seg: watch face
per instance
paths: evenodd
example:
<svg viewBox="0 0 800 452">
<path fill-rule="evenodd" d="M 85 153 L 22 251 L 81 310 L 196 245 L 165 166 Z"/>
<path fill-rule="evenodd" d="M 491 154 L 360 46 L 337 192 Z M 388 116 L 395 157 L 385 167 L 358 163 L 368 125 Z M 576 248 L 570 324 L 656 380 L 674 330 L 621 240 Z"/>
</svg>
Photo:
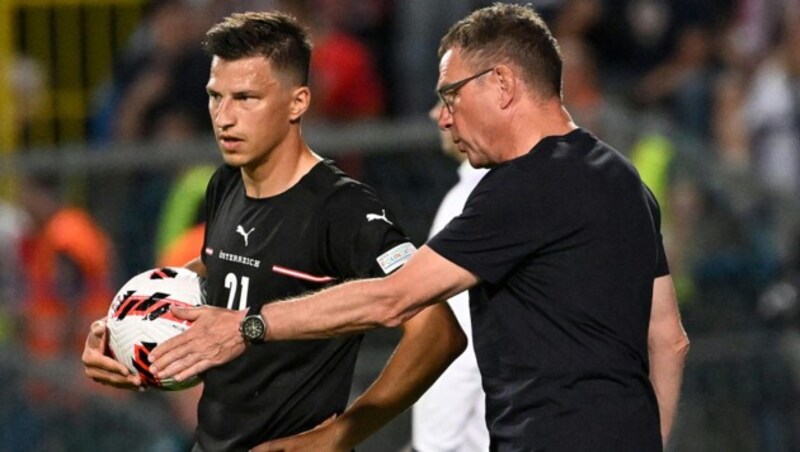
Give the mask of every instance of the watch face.
<svg viewBox="0 0 800 452">
<path fill-rule="evenodd" d="M 256 340 L 262 340 L 265 330 L 265 326 L 263 320 L 257 316 L 252 316 L 245 319 L 242 325 L 242 331 L 244 336 L 251 341 Z"/>
</svg>

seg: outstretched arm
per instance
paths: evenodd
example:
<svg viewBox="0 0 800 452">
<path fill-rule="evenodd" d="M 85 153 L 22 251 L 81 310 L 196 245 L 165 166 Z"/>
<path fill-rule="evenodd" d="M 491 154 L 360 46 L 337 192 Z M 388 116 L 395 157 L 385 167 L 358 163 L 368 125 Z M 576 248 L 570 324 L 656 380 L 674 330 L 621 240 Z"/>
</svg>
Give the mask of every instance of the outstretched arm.
<svg viewBox="0 0 800 452">
<path fill-rule="evenodd" d="M 422 246 L 402 268 L 388 277 L 347 282 L 311 295 L 264 305 L 261 311 L 268 325 L 266 340 L 311 339 L 334 337 L 381 327 L 398 327 L 425 308 L 477 284 L 477 277 L 440 256 L 427 246 Z M 206 306 L 195 308 L 181 308 L 172 306 L 173 315 L 195 322 L 189 330 L 161 344 L 150 353 L 151 369 L 156 371 L 159 378 L 173 377 L 180 381 L 203 372 L 209 368 L 232 360 L 244 351 L 244 342 L 237 328 L 245 313 Z"/>
<path fill-rule="evenodd" d="M 658 402 L 661 422 L 662 441 L 666 446 L 675 416 L 682 380 L 685 358 L 689 348 L 689 341 L 682 326 L 679 313 L 674 289 L 671 277 L 667 275 L 654 279 L 652 308 L 649 327 L 648 342 L 650 366 L 650 378 L 656 394 Z"/>
<path fill-rule="evenodd" d="M 422 246 L 401 269 L 386 278 L 352 281 L 311 295 L 265 305 L 261 311 L 268 324 L 267 340 L 310 339 L 332 337 L 382 327 L 398 327 L 426 307 L 444 300 L 478 283 L 478 277 L 442 257 L 427 246 Z"/>
<path fill-rule="evenodd" d="M 341 416 L 331 422 L 326 423 L 313 430 L 297 436 L 270 442 L 257 447 L 253 451 L 284 450 L 314 450 L 349 451 L 412 405 L 446 368 L 466 347 L 467 339 L 447 304 L 441 303 L 425 309 L 402 325 L 403 335 L 397 347 L 378 378 Z"/>
</svg>

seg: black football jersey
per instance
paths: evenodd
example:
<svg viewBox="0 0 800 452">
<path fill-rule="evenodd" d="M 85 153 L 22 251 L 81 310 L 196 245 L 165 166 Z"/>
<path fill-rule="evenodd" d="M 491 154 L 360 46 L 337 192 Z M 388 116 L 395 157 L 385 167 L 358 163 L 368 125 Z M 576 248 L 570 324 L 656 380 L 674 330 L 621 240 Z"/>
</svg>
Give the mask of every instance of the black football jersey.
<svg viewBox="0 0 800 452">
<path fill-rule="evenodd" d="M 207 299 L 209 304 L 237 310 L 317 290 L 350 279 L 384 275 L 401 266 L 415 249 L 398 226 L 395 219 L 372 189 L 348 177 L 328 161 L 317 163 L 295 186 L 275 197 L 256 199 L 246 196 L 239 168 L 221 166 L 210 180 L 206 195 L 206 234 L 201 256 L 207 268 Z M 204 374 L 204 388 L 198 411 L 197 447 L 202 450 L 245 450 L 267 440 L 295 434 L 314 427 L 335 413 L 340 413 L 346 408 L 361 334 L 328 340 L 278 341 L 248 346 L 244 354 L 227 364 L 210 369 Z"/>
</svg>

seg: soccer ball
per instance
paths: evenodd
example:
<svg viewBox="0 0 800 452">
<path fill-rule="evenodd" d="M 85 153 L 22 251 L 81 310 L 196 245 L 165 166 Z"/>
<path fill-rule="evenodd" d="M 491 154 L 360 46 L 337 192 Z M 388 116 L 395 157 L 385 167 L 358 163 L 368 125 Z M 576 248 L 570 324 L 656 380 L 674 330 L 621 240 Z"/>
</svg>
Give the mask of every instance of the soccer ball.
<svg viewBox="0 0 800 452">
<path fill-rule="evenodd" d="M 165 267 L 146 271 L 131 278 L 118 292 L 112 301 L 107 317 L 108 345 L 112 356 L 140 377 L 144 386 L 173 391 L 185 389 L 197 384 L 202 380 L 197 376 L 179 383 L 171 378 L 161 380 L 151 373 L 147 356 L 157 345 L 190 328 L 191 322 L 179 319 L 172 315 L 169 309 L 171 305 L 190 306 L 198 306 L 204 304 L 204 294 L 202 288 L 202 279 L 195 273 L 185 268 Z"/>
</svg>

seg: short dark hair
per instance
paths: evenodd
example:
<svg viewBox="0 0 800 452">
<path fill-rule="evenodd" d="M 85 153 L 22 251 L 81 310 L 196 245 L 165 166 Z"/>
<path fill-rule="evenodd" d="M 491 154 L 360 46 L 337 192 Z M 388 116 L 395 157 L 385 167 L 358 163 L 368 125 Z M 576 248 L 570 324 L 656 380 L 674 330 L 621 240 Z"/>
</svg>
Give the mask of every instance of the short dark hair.
<svg viewBox="0 0 800 452">
<path fill-rule="evenodd" d="M 479 69 L 500 63 L 511 63 L 521 69 L 523 78 L 529 86 L 545 95 L 561 96 L 562 60 L 558 44 L 546 24 L 530 5 L 496 4 L 475 11 L 452 26 L 442 39 L 439 49 L 439 59 L 450 49 L 458 48 L 469 63 L 482 66 Z"/>
<path fill-rule="evenodd" d="M 307 85 L 309 80 L 309 70 L 312 45 L 307 30 L 291 15 L 276 11 L 274 12 L 258 12 L 236 13 L 229 16 L 209 29 L 203 42 L 203 48 L 209 54 L 225 60 L 235 60 L 248 57 L 262 56 L 270 60 L 276 70 L 283 71 L 293 76 L 296 82 L 302 85 Z"/>
</svg>

